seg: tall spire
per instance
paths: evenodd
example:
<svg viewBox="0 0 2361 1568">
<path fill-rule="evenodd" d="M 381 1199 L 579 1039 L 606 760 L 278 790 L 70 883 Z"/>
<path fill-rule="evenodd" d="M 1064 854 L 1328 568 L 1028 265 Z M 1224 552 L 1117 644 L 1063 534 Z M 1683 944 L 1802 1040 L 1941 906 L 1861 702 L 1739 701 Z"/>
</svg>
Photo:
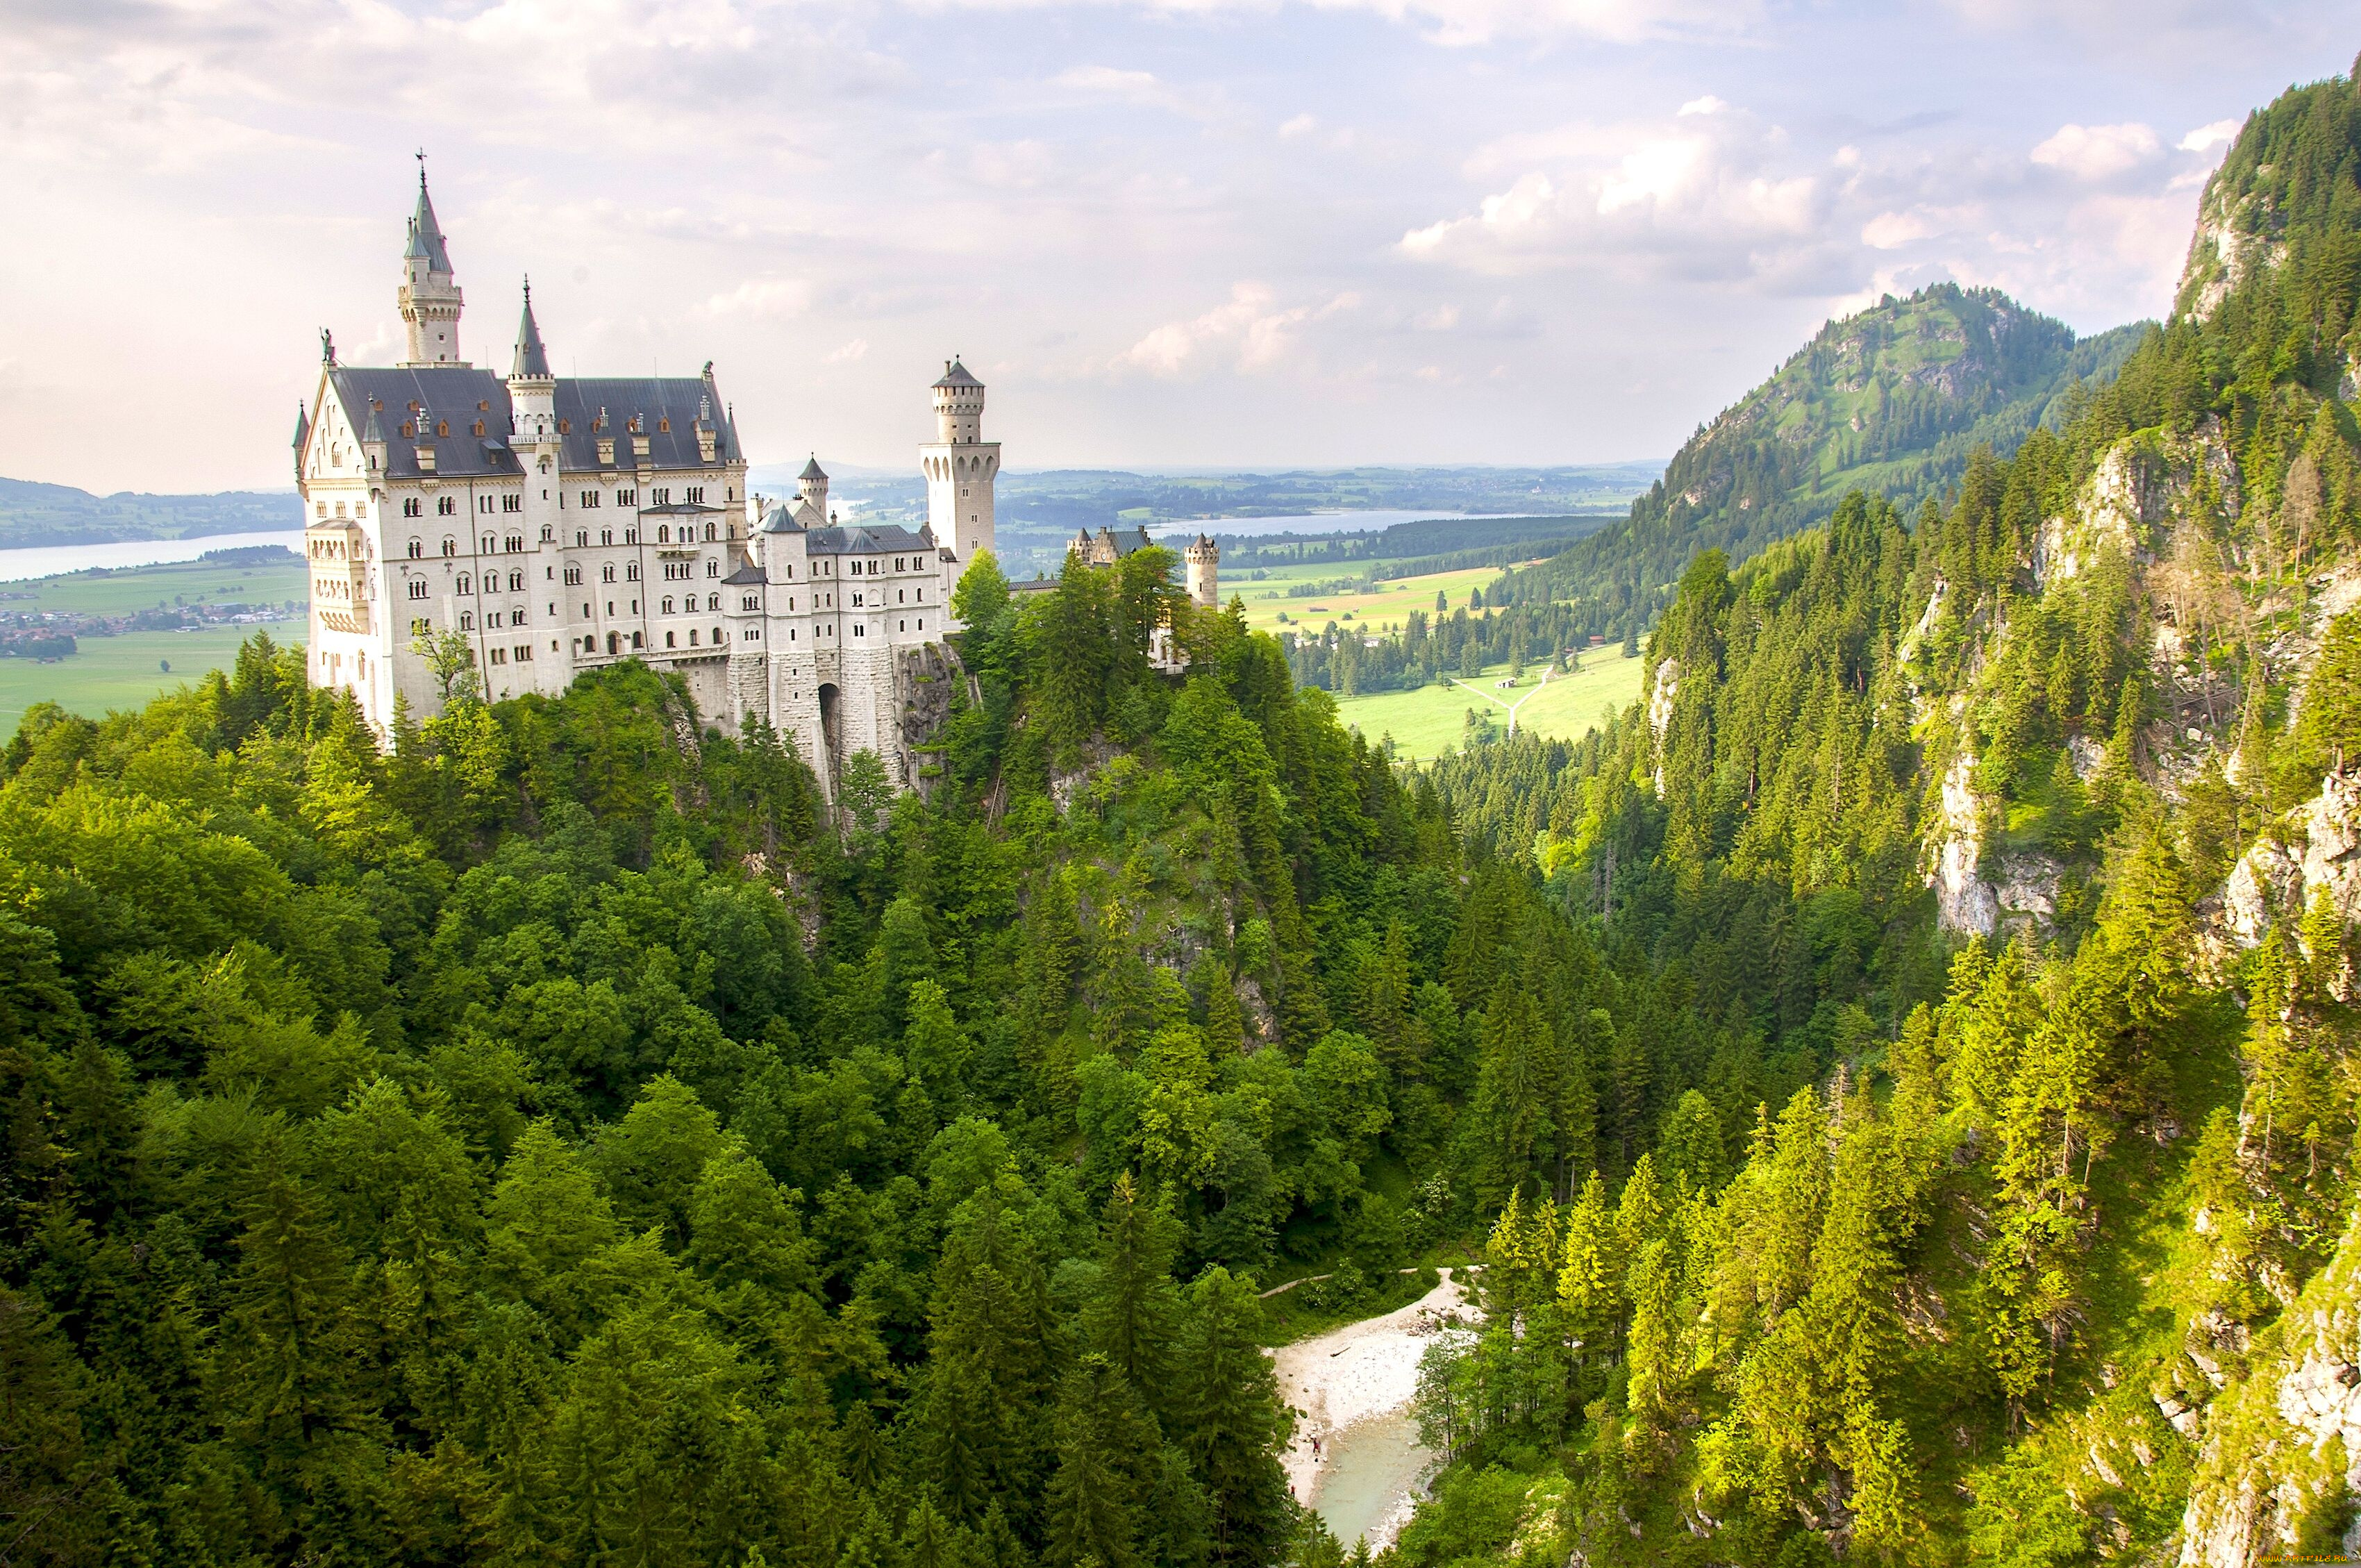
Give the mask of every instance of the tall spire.
<svg viewBox="0 0 2361 1568">
<path fill-rule="evenodd" d="M 524 281 L 522 311 L 511 378 L 548 378 L 552 374 L 533 309 L 529 276 Z"/>
<path fill-rule="evenodd" d="M 419 189 L 414 213 L 410 221 L 410 239 L 404 258 L 424 259 L 430 271 L 449 274 L 454 271 L 443 235 L 436 220 L 428 189 L 423 149 L 416 155 L 419 160 Z"/>
</svg>

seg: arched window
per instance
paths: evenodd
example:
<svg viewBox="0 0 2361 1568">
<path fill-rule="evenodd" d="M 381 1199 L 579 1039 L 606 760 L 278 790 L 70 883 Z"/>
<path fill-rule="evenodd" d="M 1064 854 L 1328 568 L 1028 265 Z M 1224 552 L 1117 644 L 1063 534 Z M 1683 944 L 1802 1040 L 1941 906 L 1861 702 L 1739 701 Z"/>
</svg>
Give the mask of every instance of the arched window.
<svg viewBox="0 0 2361 1568">
<path fill-rule="evenodd" d="M 456 555 L 456 541 L 450 537 L 445 536 L 442 543 L 442 553 L 445 557 L 452 557 Z"/>
<path fill-rule="evenodd" d="M 412 559 L 419 559 L 423 557 L 423 542 L 418 538 L 413 536 L 408 541 L 407 549 L 408 557 Z"/>
<path fill-rule="evenodd" d="M 424 579 L 410 579 L 407 587 L 408 598 L 414 600 L 424 600 L 428 596 L 428 585 Z"/>
<path fill-rule="evenodd" d="M 616 581 L 616 570 L 614 565 L 610 563 L 602 566 L 602 582 L 610 583 Z"/>
<path fill-rule="evenodd" d="M 639 563 L 635 561 L 626 563 L 625 573 L 627 580 L 633 581 L 640 581 L 641 575 Z"/>
<path fill-rule="evenodd" d="M 670 614 L 674 612 L 674 601 L 672 598 L 666 597 L 662 599 L 662 613 Z"/>
<path fill-rule="evenodd" d="M 716 538 L 716 525 L 708 521 L 704 527 L 704 539 L 708 542 L 713 542 Z"/>
<path fill-rule="evenodd" d="M 460 630 L 473 630 L 474 624 L 474 618 L 471 611 L 461 611 L 459 618 Z"/>
<path fill-rule="evenodd" d="M 456 579 L 456 591 L 460 594 L 465 595 L 471 592 L 471 578 L 468 574 L 461 573 Z"/>
<path fill-rule="evenodd" d="M 522 591 L 524 578 L 522 571 L 519 570 L 510 573 L 510 587 L 511 591 Z"/>
</svg>

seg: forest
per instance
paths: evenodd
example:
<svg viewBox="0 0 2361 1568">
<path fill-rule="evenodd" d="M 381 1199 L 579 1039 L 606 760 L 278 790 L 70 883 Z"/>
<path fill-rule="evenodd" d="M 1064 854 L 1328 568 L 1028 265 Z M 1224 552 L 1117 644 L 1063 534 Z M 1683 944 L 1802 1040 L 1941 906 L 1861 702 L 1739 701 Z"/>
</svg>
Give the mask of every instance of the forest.
<svg viewBox="0 0 2361 1568">
<path fill-rule="evenodd" d="M 1277 640 L 1183 601 L 1158 549 L 1021 598 L 983 560 L 959 587 L 964 674 L 917 793 L 857 753 L 832 805 L 784 740 L 695 713 L 673 680 L 632 664 L 588 675 L 559 699 L 453 700 L 377 738 L 265 638 L 196 687 L 97 722 L 36 707 L 0 754 L 0 1557 L 27 1563 L 1334 1566 L 1349 1554 L 1290 1498 L 1262 1289 L 1317 1266 L 1370 1272 L 1475 1252 L 1483 1327 L 1435 1339 L 1416 1408 L 1446 1468 L 1386 1560 L 1396 1565 L 2234 1563 L 2340 1550 L 2356 1518 L 2338 1401 L 2360 1377 L 2353 843 L 2361 843 L 2361 439 L 2347 396 L 2361 353 L 2361 97 L 2347 78 L 2294 91 L 2250 120 L 2209 193 L 2193 301 L 2007 456 L 1971 453 L 1954 487 L 1907 508 L 1869 492 L 1741 564 L 1697 553 L 1648 636 L 1648 697 L 1580 742 L 1502 741 L 1410 768 L 1364 743 Z M 1538 658 L 1585 612 L 1524 603 L 1429 638 L 1517 638 Z M 1148 658 L 1167 623 L 1189 663 L 1176 680 Z"/>
</svg>

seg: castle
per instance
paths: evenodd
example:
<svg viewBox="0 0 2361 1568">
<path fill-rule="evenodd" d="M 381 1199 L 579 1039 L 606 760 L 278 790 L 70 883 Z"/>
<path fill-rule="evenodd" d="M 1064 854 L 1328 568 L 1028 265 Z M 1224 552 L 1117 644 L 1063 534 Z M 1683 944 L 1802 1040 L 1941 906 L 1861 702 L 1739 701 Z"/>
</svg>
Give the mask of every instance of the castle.
<svg viewBox="0 0 2361 1568">
<path fill-rule="evenodd" d="M 969 562 L 994 546 L 994 488 L 1001 447 L 982 438 L 985 387 L 954 359 L 932 387 L 935 440 L 919 447 L 926 524 L 839 524 L 816 459 L 804 467 L 793 500 L 759 509 L 747 490 L 748 460 L 708 362 L 698 378 L 563 378 L 554 375 L 527 288 L 508 376 L 467 362 L 459 345 L 464 299 L 422 170 L 398 295 L 408 357 L 390 368 L 341 365 L 327 333 L 314 393 L 299 413 L 293 444 L 312 578 L 308 666 L 314 685 L 348 690 L 379 733 L 390 734 L 398 696 L 420 718 L 439 710 L 443 692 L 427 649 L 456 633 L 489 699 L 562 693 L 583 670 L 633 659 L 682 676 L 700 715 L 733 725 L 754 717 L 794 737 L 832 798 L 843 758 L 873 750 L 899 786 L 917 769 L 910 718 L 937 706 L 953 589 Z M 1218 553 L 1202 538 L 1187 552 L 1190 592 L 1213 604 Z"/>
</svg>

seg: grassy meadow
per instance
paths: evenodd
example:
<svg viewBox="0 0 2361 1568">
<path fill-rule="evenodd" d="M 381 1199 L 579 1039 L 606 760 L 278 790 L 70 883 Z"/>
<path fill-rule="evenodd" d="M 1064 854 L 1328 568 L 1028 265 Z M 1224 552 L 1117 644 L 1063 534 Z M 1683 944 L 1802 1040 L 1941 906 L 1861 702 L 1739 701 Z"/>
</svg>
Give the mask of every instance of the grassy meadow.
<svg viewBox="0 0 2361 1568">
<path fill-rule="evenodd" d="M 1576 738 L 1597 726 L 1607 708 L 1622 708 L 1640 696 L 1645 660 L 1623 657 L 1619 648 L 1609 646 L 1586 652 L 1579 671 L 1542 682 L 1543 665 L 1530 665 L 1516 689 L 1502 689 L 1494 684 L 1506 675 L 1506 664 L 1492 665 L 1474 685 L 1510 703 L 1530 697 L 1517 711 L 1518 729 L 1554 738 Z M 1457 684 L 1428 685 L 1414 691 L 1378 693 L 1337 700 L 1340 718 L 1373 741 L 1390 734 L 1398 755 L 1422 759 L 1434 757 L 1461 744 L 1468 708 L 1488 710 L 1505 729 L 1508 715 L 1505 707 Z"/>
<path fill-rule="evenodd" d="M 200 561 L 82 572 L 0 585 L 0 611 L 62 611 L 110 617 L 175 605 L 241 603 L 260 606 L 298 605 L 298 609 L 264 626 L 223 624 L 185 630 L 138 631 L 113 637 L 80 636 L 76 652 L 54 663 L 15 658 L 0 659 L 0 738 L 13 733 L 24 712 L 38 701 L 56 701 L 72 711 L 95 718 L 112 709 L 135 707 L 182 683 L 193 683 L 210 669 L 229 667 L 241 642 L 259 628 L 279 641 L 301 642 L 305 636 L 308 575 L 302 559 L 290 552 L 283 564 L 236 566 Z"/>
</svg>

